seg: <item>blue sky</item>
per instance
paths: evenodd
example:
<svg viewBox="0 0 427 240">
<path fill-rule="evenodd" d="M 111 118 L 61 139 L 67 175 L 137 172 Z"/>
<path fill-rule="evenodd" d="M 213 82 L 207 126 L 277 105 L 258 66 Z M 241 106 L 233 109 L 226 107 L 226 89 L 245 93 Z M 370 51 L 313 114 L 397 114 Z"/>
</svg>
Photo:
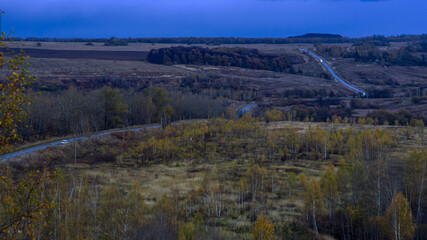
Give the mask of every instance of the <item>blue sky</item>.
<svg viewBox="0 0 427 240">
<path fill-rule="evenodd" d="M 350 37 L 357 37 L 377 34 L 386 35 L 413 34 L 427 33 L 427 0 L 119 0 L 0 0 L 0 9 L 6 12 L 2 17 L 2 30 L 9 34 L 13 27 L 15 36 L 24 37 L 136 37 L 185 37 L 192 36 L 205 37 L 209 36 L 242 37 L 284 37 L 303 34 L 308 32 L 325 33 L 334 33 Z"/>
</svg>

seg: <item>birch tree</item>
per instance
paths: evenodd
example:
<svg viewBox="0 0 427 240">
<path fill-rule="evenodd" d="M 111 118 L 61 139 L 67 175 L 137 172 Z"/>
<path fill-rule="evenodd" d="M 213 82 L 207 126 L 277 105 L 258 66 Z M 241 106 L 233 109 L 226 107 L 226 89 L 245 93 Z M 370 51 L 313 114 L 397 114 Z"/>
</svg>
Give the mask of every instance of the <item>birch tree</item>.
<svg viewBox="0 0 427 240">
<path fill-rule="evenodd" d="M 389 236 L 391 239 L 398 240 L 413 239 L 415 232 L 415 225 L 413 222 L 412 214 L 410 210 L 410 207 L 408 202 L 401 192 L 395 195 L 395 196 L 387 211 L 386 217 L 390 227 L 389 232 Z"/>
<path fill-rule="evenodd" d="M 309 214 L 310 215 L 312 220 L 313 230 L 317 233 L 318 233 L 317 220 L 318 216 L 322 210 L 323 206 L 322 199 L 322 195 L 319 183 L 316 179 L 311 179 L 306 188 L 304 200 L 304 205 L 306 210 Z"/>
</svg>

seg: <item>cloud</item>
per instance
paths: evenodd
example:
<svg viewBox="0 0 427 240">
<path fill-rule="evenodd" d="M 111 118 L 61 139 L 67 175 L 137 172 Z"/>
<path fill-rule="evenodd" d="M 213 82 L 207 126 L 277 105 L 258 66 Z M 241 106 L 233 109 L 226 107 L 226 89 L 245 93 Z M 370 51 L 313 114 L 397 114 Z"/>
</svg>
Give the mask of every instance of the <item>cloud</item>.
<svg viewBox="0 0 427 240">
<path fill-rule="evenodd" d="M 119 0 L 15 0 L 5 2 L 1 7 L 6 13 L 3 17 L 3 29 L 7 31 L 13 27 L 17 36 L 82 37 L 130 37 L 199 36 L 279 37 L 301 35 L 308 32 L 324 32 L 335 33 L 347 36 L 363 36 L 375 34 L 387 35 L 404 33 L 411 34 L 425 32 L 427 0 Z"/>
</svg>

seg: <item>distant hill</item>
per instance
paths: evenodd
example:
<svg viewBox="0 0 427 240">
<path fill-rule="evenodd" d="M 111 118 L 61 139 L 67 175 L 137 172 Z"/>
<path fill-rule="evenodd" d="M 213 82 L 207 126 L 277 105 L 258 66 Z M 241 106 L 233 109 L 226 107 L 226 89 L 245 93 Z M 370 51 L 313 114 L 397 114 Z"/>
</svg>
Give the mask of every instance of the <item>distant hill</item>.
<svg viewBox="0 0 427 240">
<path fill-rule="evenodd" d="M 343 36 L 336 34 L 317 33 L 308 33 L 303 35 L 290 37 L 288 38 L 344 38 Z"/>
</svg>

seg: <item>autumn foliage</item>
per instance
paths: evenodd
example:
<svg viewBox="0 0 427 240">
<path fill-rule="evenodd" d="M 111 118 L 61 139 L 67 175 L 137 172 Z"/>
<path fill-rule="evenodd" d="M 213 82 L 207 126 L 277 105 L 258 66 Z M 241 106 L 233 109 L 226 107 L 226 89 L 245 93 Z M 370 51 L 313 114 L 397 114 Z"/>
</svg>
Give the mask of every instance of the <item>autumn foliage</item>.
<svg viewBox="0 0 427 240">
<path fill-rule="evenodd" d="M 0 100 L 0 153 L 10 150 L 10 144 L 11 142 L 19 139 L 17 127 L 20 122 L 22 121 L 25 116 L 25 112 L 22 110 L 25 104 L 29 103 L 29 95 L 27 95 L 27 89 L 33 80 L 33 78 L 25 68 L 27 62 L 23 53 L 19 53 L 17 54 L 12 52 L 6 43 L 6 38 L 4 32 L 0 37 L 0 48 L 2 49 L 0 53 L 0 70 L 6 73 L 6 75 L 2 75 L 0 81 L 0 93 L 1 91 Z"/>
<path fill-rule="evenodd" d="M 274 226 L 272 222 L 268 219 L 261 215 L 261 217 L 260 215 L 255 223 L 255 225 L 253 231 L 253 239 L 256 240 L 271 240 L 276 239 L 274 236 Z"/>
</svg>

